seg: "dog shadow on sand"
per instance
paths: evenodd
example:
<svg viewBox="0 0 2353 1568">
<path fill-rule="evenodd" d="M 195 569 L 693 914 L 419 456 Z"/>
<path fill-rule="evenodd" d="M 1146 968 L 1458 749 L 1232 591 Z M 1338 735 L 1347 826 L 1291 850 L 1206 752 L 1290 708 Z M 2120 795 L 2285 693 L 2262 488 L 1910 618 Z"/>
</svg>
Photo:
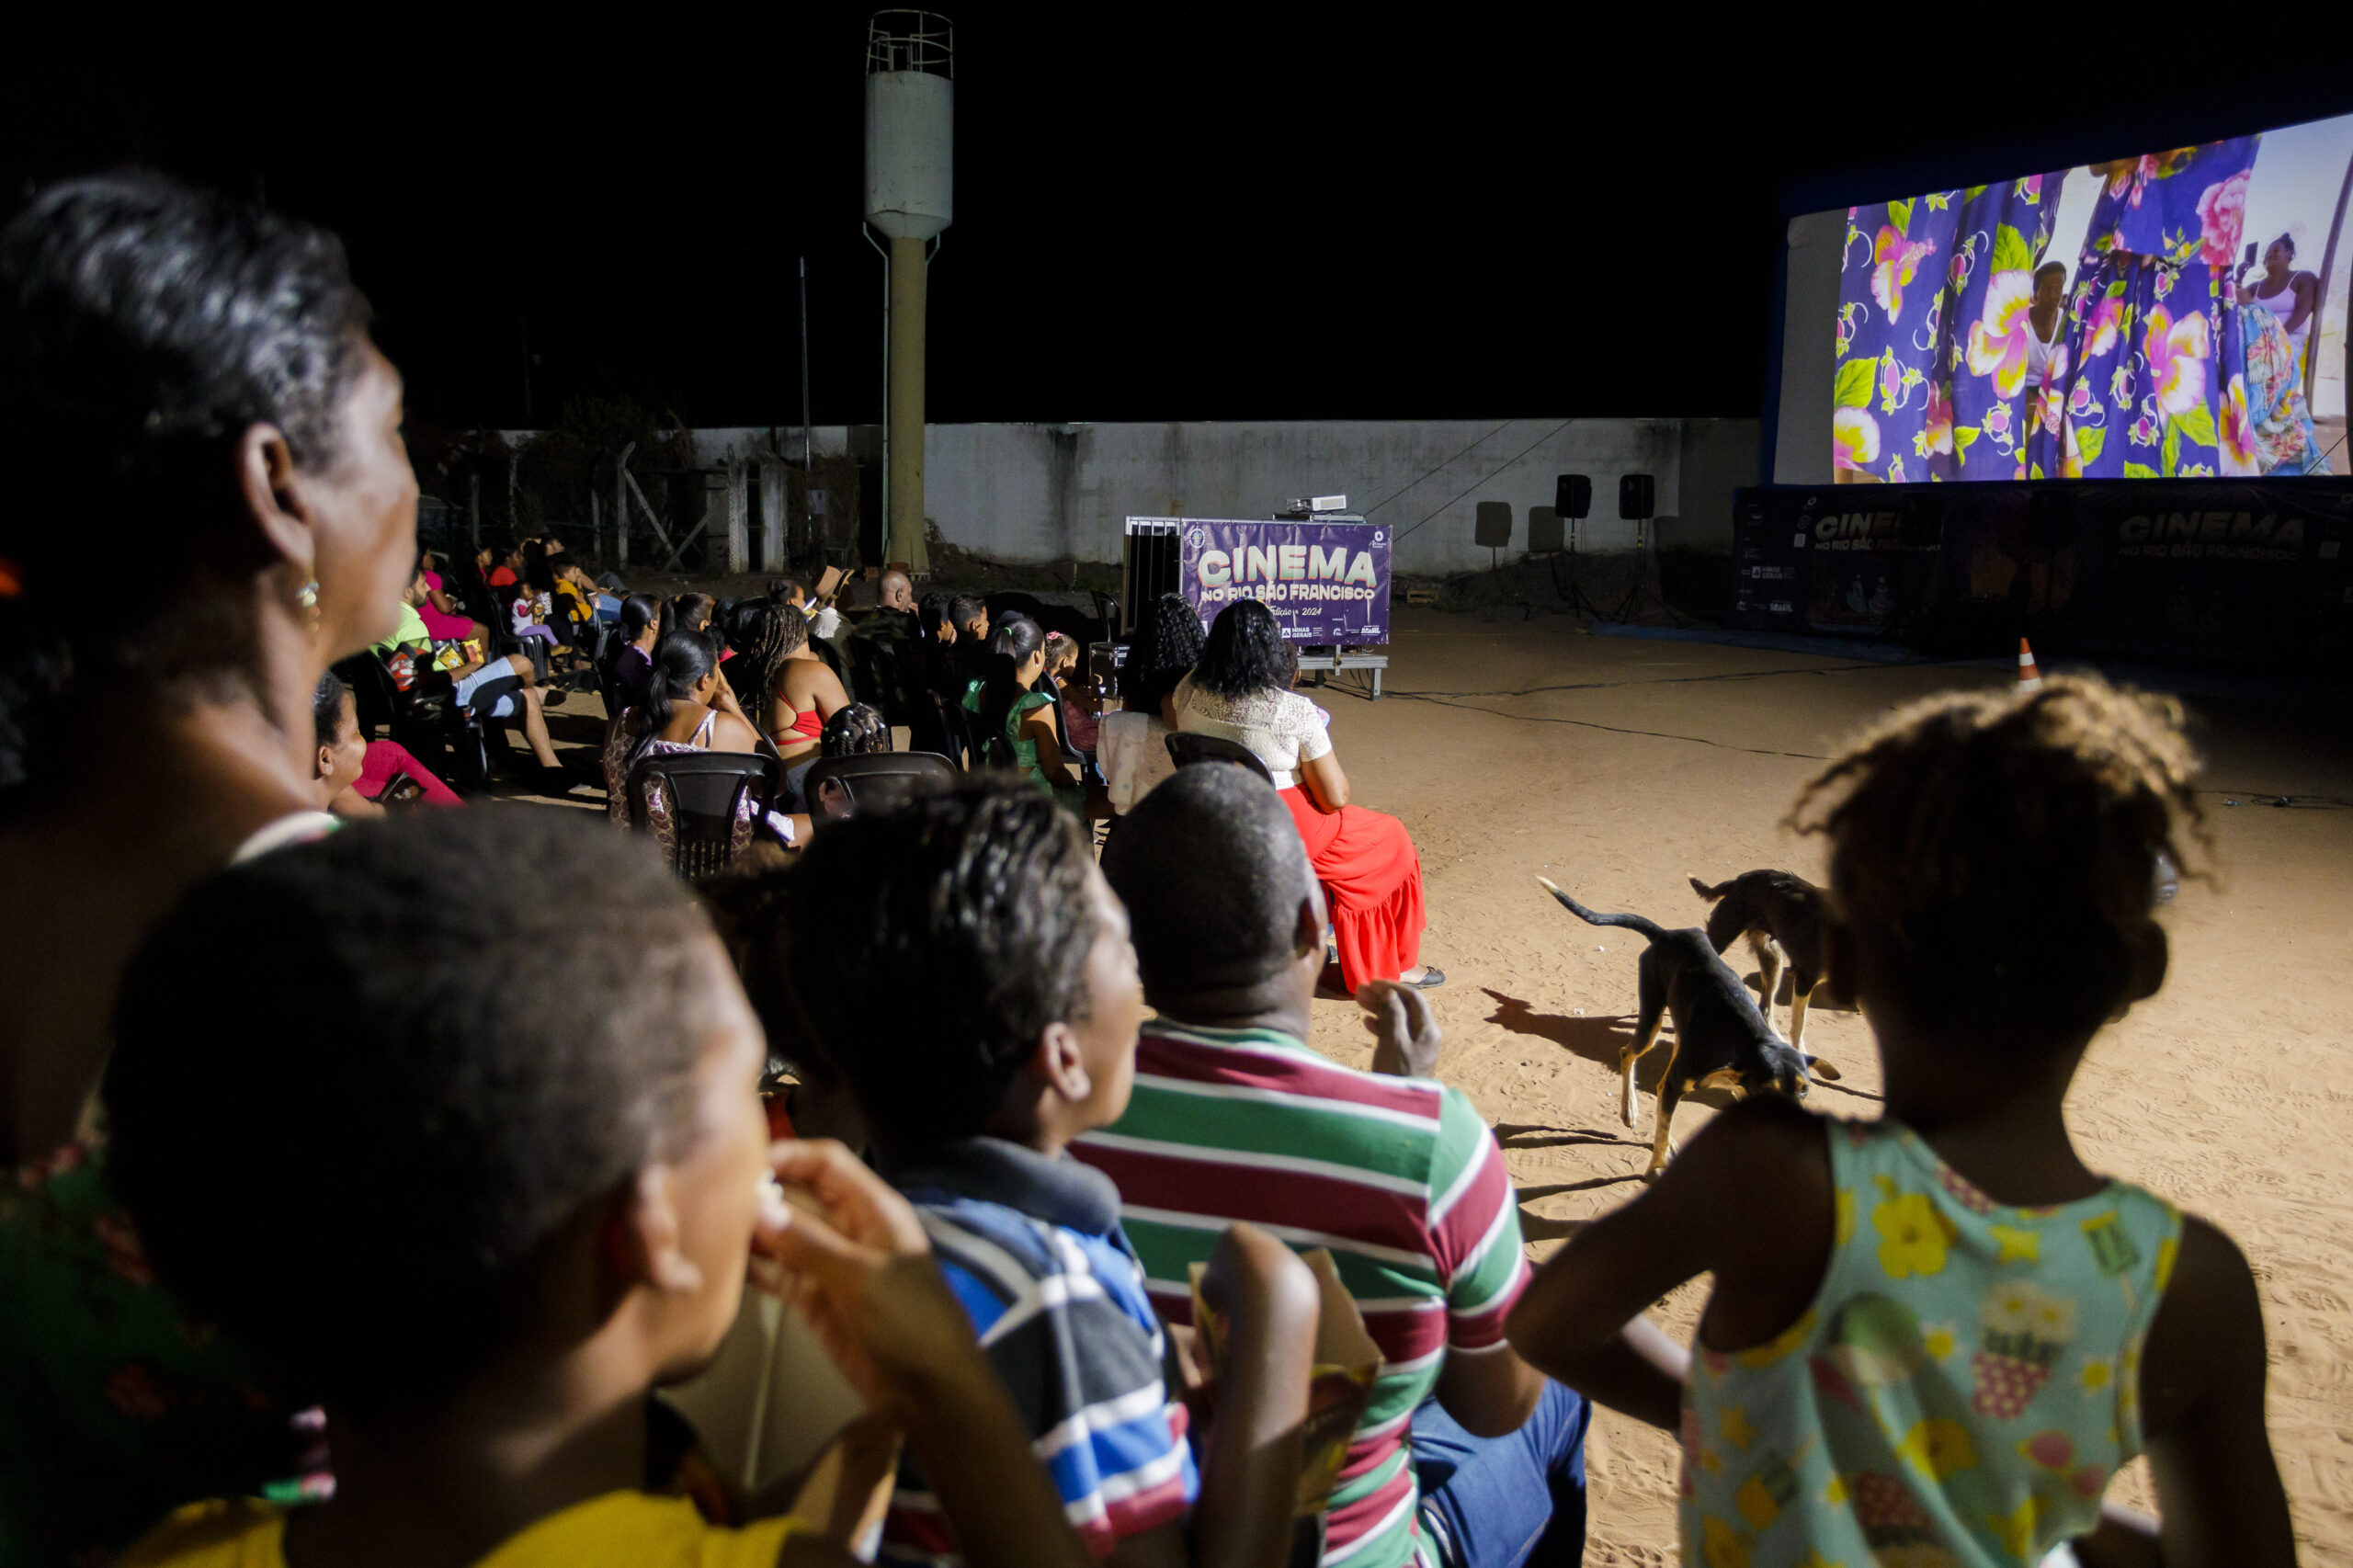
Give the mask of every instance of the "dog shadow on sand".
<svg viewBox="0 0 2353 1568">
<path fill-rule="evenodd" d="M 1535 1012 L 1530 1004 L 1490 988 L 1483 988 L 1497 1006 L 1486 1020 L 1518 1034 L 1548 1041 L 1617 1074 L 1621 1051 L 1636 1043 L 1634 1015 L 1565 1016 Z M 1636 1085 L 1643 1096 L 1654 1096 L 1669 1062 L 1674 1025 L 1665 1024 L 1659 1042 L 1636 1065 Z M 1734 1102 L 1725 1089 L 1709 1089 L 1687 1093 L 1684 1102 L 1721 1108 Z M 1643 1127 L 1646 1106 L 1638 1099 L 1637 1124 Z"/>
<path fill-rule="evenodd" d="M 1483 988 L 1497 1006 L 1486 1020 L 1514 1033 L 1543 1040 L 1616 1074 L 1621 1051 L 1635 1043 L 1633 1015 L 1566 1016 L 1536 1012 L 1529 1003 L 1490 988 Z M 1649 1140 L 1636 1134 L 1652 1124 L 1644 1119 L 1656 1114 L 1651 1099 L 1666 1069 L 1668 1040 L 1665 1039 L 1637 1064 L 1637 1087 L 1644 1093 L 1637 1106 L 1637 1128 L 1626 1131 L 1561 1128 L 1540 1124 L 1497 1123 L 1493 1130 L 1500 1145 L 1510 1150 L 1584 1146 L 1621 1146 L 1648 1153 Z M 1609 1187 L 1641 1184 L 1640 1170 L 1570 1182 L 1518 1187 L 1523 1238 L 1530 1242 L 1563 1239 L 1575 1233 L 1585 1221 L 1537 1215 L 1526 1206 L 1545 1198 Z M 1722 1089 L 1687 1094 L 1687 1101 L 1721 1108 L 1733 1102 Z"/>
</svg>

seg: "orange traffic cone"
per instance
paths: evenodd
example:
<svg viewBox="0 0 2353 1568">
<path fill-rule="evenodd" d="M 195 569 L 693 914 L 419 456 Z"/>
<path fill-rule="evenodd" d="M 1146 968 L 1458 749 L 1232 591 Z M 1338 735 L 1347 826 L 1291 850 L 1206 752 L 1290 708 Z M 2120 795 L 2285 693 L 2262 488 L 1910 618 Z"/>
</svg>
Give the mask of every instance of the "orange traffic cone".
<svg viewBox="0 0 2353 1568">
<path fill-rule="evenodd" d="M 2021 637 L 2018 650 L 2017 684 L 2019 693 L 2031 693 L 2039 690 L 2042 684 L 2038 666 L 2026 638 Z"/>
</svg>

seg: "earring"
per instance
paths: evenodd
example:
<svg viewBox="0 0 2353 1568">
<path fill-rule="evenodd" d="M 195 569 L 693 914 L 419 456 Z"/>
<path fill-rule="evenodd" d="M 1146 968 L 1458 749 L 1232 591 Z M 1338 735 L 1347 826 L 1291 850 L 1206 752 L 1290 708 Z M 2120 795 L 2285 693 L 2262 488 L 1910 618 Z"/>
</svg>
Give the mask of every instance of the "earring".
<svg viewBox="0 0 2353 1568">
<path fill-rule="evenodd" d="M 319 621 L 318 598 L 318 581 L 313 577 L 300 588 L 296 596 L 297 604 L 306 614 L 310 628 L 315 631 Z"/>
</svg>

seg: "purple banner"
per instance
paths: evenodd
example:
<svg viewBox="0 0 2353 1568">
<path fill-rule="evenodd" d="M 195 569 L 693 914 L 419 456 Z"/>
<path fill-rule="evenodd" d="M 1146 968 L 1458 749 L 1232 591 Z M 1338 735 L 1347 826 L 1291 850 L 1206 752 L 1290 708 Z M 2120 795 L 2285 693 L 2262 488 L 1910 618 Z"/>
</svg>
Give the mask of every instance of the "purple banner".
<svg viewBox="0 0 2353 1568">
<path fill-rule="evenodd" d="M 1387 527 L 1365 523 L 1172 519 L 1180 529 L 1180 590 L 1207 625 L 1223 607 L 1240 597 L 1256 598 L 1273 611 L 1288 642 L 1315 644 L 1385 644 L 1389 640 L 1392 535 Z"/>
</svg>

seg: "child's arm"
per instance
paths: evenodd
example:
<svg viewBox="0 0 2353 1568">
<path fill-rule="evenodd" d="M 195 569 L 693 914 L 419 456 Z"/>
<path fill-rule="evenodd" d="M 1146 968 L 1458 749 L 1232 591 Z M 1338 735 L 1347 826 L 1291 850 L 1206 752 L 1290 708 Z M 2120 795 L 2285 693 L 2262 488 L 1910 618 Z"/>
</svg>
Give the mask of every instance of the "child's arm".
<svg viewBox="0 0 2353 1568">
<path fill-rule="evenodd" d="M 2151 1460 L 2162 1515 L 2154 1541 L 2109 1517 L 2075 1550 L 2086 1568 L 2159 1561 L 2172 1568 L 2221 1564 L 2242 1568 L 2294 1563 L 2295 1544 L 2288 1504 L 2268 1438 L 2264 1410 L 2267 1359 L 2261 1302 L 2250 1268 L 2228 1235 L 2200 1219 L 2186 1216 L 2177 1263 L 2150 1330 L 2139 1374 L 2144 1445 Z"/>
<path fill-rule="evenodd" d="M 1668 1429 L 1678 1420 L 1681 1360 L 1669 1341 L 1639 1315 L 1677 1285 L 1711 1269 L 1717 1277 L 1707 1319 L 1727 1349 L 1762 1345 L 1798 1318 L 1817 1288 L 1827 1262 L 1836 1221 L 1827 1155 L 1820 1120 L 1777 1096 L 1745 1101 L 1722 1113 L 1631 1202 L 1586 1224 L 1539 1271 L 1507 1320 L 1506 1335 L 1524 1359 L 1597 1401 Z"/>
</svg>

